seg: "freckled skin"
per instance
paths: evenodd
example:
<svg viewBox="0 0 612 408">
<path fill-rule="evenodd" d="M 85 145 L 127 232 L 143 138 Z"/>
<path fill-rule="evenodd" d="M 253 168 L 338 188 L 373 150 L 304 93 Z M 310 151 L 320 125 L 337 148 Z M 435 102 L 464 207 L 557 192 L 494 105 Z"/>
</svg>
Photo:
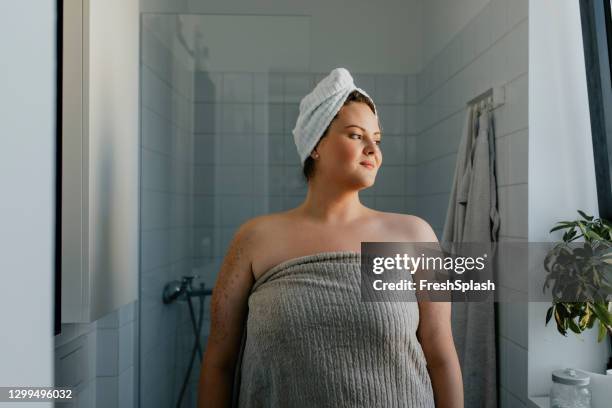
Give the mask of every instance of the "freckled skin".
<svg viewBox="0 0 612 408">
<path fill-rule="evenodd" d="M 241 268 L 244 264 L 250 262 L 244 247 L 249 247 L 251 240 L 251 234 L 242 234 L 239 230 L 230 244 L 213 291 L 211 302 L 211 335 L 208 340 L 214 344 L 221 344 L 226 342 L 231 336 L 235 335 L 234 330 L 228 330 L 227 323 L 231 311 L 225 307 L 230 297 L 230 292 L 240 285 L 241 278 L 244 274 Z M 245 303 L 242 313 L 246 314 L 246 305 Z M 252 286 L 253 281 L 247 283 Z"/>
</svg>

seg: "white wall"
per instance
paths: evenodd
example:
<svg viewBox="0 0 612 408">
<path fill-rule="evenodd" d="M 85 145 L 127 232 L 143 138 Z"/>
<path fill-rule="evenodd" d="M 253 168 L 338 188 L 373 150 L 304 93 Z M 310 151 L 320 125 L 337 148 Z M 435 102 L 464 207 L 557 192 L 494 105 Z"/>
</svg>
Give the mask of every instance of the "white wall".
<svg viewBox="0 0 612 408">
<path fill-rule="evenodd" d="M 190 49 L 195 50 L 197 68 L 202 71 L 223 72 L 301 72 L 310 70 L 311 16 L 211 15 L 195 15 L 180 16 L 183 32 Z M 174 19 L 165 15 L 165 19 Z"/>
<path fill-rule="evenodd" d="M 507 103 L 495 111 L 497 144 L 497 167 L 501 220 L 500 235 L 507 238 L 527 239 L 526 221 L 527 143 L 528 134 L 527 111 L 527 80 L 528 60 L 527 0 L 492 0 L 481 9 L 455 34 L 445 39 L 444 47 L 429 60 L 417 79 L 419 109 L 418 113 L 415 169 L 407 177 L 418 185 L 418 196 L 415 200 L 413 209 L 431 222 L 439 236 L 443 228 L 459 142 L 465 119 L 465 109 L 467 101 L 494 85 L 505 85 Z M 448 7 L 452 8 L 452 0 L 447 0 Z"/>
<path fill-rule="evenodd" d="M 90 1 L 86 24 L 88 28 L 87 65 L 88 74 L 86 104 L 88 115 L 86 123 L 88 155 L 87 162 L 89 181 L 88 214 L 89 232 L 88 267 L 90 272 L 91 320 L 100 318 L 118 308 L 134 302 L 138 296 L 138 224 L 139 204 L 138 200 L 139 168 L 138 152 L 139 128 L 138 104 L 139 100 L 139 17 L 137 0 Z"/>
<path fill-rule="evenodd" d="M 421 0 L 423 10 L 422 39 L 423 37 L 422 51 L 422 62 L 424 66 L 447 45 L 448 41 L 459 33 L 479 12 L 490 0 Z"/>
<path fill-rule="evenodd" d="M 0 9 L 0 48 L 2 52 L 0 67 L 0 109 L 2 116 L 0 123 L 0 184 L 3 188 L 0 203 L 0 267 L 3 291 L 0 300 L 0 319 L 2 323 L 0 379 L 0 386 L 53 386 L 53 320 L 55 169 L 56 51 L 56 1 L 35 1 L 2 2 Z M 52 407 L 51 403 L 22 403 L 23 407 Z"/>
<path fill-rule="evenodd" d="M 327 72 L 338 66 L 346 66 L 351 72 L 389 74 L 405 74 L 416 73 L 421 67 L 421 0 L 387 0 L 374 2 L 366 0 L 358 0 L 350 2 L 320 0 L 316 1 L 282 0 L 239 1 L 229 2 L 221 0 L 212 0 L 208 1 L 196 0 L 169 2 L 164 0 L 141 0 L 141 11 L 158 13 L 162 12 L 237 15 L 300 16 L 310 16 L 310 36 L 307 40 L 310 44 L 309 52 L 311 60 L 310 72 Z M 248 61 L 243 61 L 245 71 L 256 71 L 248 65 Z"/>
<path fill-rule="evenodd" d="M 529 124 L 533 136 L 529 142 L 529 240 L 533 242 L 560 240 L 561 234 L 550 235 L 548 231 L 557 221 L 578 218 L 577 209 L 598 216 L 595 178 L 579 6 L 576 1 L 532 0 L 530 4 Z M 595 330 L 578 337 L 572 334 L 565 338 L 558 333 L 553 322 L 548 327 L 544 326 L 545 315 L 548 304 L 530 303 L 529 311 L 529 395 L 547 395 L 551 386 L 550 371 L 568 366 L 595 371 L 605 368 L 607 352 L 607 342 L 597 343 Z"/>
</svg>

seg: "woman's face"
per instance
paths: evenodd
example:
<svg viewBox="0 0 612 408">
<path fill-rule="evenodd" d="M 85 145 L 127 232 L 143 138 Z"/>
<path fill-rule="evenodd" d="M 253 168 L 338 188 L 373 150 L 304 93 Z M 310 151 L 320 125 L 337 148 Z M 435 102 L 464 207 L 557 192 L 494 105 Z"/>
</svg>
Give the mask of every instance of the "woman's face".
<svg viewBox="0 0 612 408">
<path fill-rule="evenodd" d="M 352 102 L 341 108 L 336 118 L 332 123 L 326 136 L 320 140 L 316 150 L 320 155 L 316 162 L 315 171 L 327 179 L 331 179 L 344 184 L 348 184 L 353 188 L 361 189 L 373 186 L 378 169 L 382 163 L 382 153 L 380 148 L 381 134 L 377 117 L 366 103 Z M 363 165 L 370 162 L 371 166 Z"/>
</svg>

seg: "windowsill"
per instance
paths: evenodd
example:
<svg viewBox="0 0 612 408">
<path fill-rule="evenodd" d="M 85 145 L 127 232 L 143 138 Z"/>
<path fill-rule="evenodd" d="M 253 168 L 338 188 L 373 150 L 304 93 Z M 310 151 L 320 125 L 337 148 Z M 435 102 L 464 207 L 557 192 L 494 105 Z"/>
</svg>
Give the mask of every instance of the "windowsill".
<svg viewBox="0 0 612 408">
<path fill-rule="evenodd" d="M 529 397 L 529 408 L 550 408 L 550 401 L 548 396 L 544 396 L 546 397 Z"/>
</svg>

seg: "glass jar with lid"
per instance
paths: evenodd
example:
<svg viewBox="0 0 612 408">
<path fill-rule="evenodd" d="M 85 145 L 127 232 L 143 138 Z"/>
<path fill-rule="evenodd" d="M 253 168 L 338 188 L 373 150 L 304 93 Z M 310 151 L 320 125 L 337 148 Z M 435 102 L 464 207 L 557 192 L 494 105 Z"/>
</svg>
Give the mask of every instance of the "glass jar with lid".
<svg viewBox="0 0 612 408">
<path fill-rule="evenodd" d="M 553 371 L 552 374 L 553 385 L 551 389 L 550 400 L 550 404 L 551 408 L 591 408 L 591 394 L 589 388 L 590 378 L 587 374 L 571 368 L 567 368 Z"/>
</svg>

